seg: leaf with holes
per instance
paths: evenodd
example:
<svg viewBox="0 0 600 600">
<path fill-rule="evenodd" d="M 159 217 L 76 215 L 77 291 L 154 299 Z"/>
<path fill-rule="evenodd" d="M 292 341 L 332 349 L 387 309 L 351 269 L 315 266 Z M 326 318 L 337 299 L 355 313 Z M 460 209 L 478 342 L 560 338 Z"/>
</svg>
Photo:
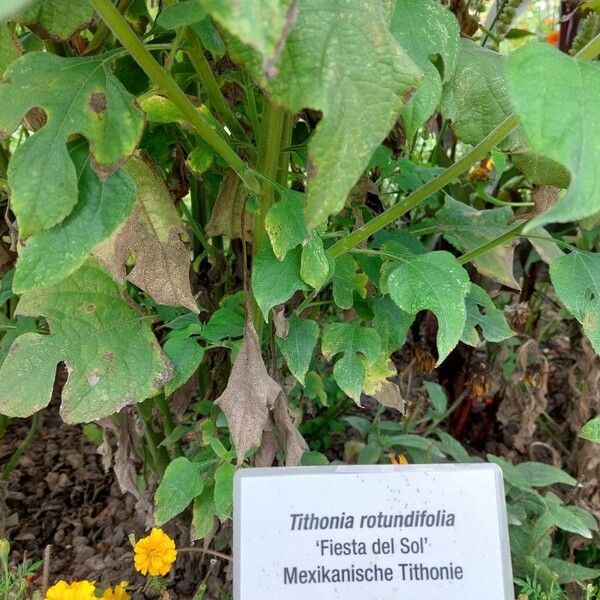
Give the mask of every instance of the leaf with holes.
<svg viewBox="0 0 600 600">
<path fill-rule="evenodd" d="M 319 335 L 319 326 L 315 321 L 307 320 L 293 316 L 288 319 L 289 330 L 288 335 L 284 338 L 277 337 L 277 344 L 284 357 L 285 357 L 290 371 L 299 382 L 304 385 L 304 378 L 309 368 L 312 357 Z"/>
<path fill-rule="evenodd" d="M 391 25 L 391 32 L 415 63 L 420 67 L 425 75 L 421 85 L 402 112 L 402 120 L 405 126 L 408 140 L 413 140 L 419 127 L 434 113 L 441 100 L 443 82 L 451 78 L 455 70 L 460 34 L 459 23 L 452 12 L 434 0 L 404 0 L 396 3 Z M 442 64 L 435 64 L 440 60 Z"/>
<path fill-rule="evenodd" d="M 33 235 L 18 247 L 19 253 L 13 285 L 13 290 L 19 294 L 29 290 L 58 283 L 79 268 L 94 249 L 117 229 L 129 216 L 135 203 L 136 189 L 134 182 L 125 170 L 121 169 L 104 180 L 100 180 L 89 164 L 89 155 L 85 144 L 80 144 L 71 150 L 71 158 L 75 166 L 79 191 L 78 201 L 72 212 L 61 222 L 51 228 Z"/>
<path fill-rule="evenodd" d="M 387 280 L 390 296 L 401 309 L 412 315 L 426 309 L 430 310 L 436 315 L 438 322 L 437 344 L 438 350 L 438 359 L 437 364 L 441 363 L 458 343 L 466 321 L 465 299 L 470 287 L 469 275 L 458 263 L 453 255 L 445 251 L 436 251 L 403 260 L 389 275 Z"/>
<path fill-rule="evenodd" d="M 231 55 L 245 64 L 276 101 L 286 106 L 295 114 L 307 108 L 321 111 L 323 116 L 308 146 L 308 193 L 304 212 L 308 228 L 313 229 L 343 207 L 348 194 L 367 166 L 373 153 L 391 129 L 408 98 L 418 85 L 421 74 L 389 30 L 390 20 L 389 6 L 377 0 L 304 0 L 298 3 L 298 16 L 281 56 L 278 74 L 269 80 L 262 73 L 262 62 L 255 54 L 238 44 L 230 44 Z"/>
<path fill-rule="evenodd" d="M 16 16 L 17 21 L 25 25 L 39 36 L 45 39 L 52 39 L 58 41 L 66 41 L 74 35 L 91 24 L 95 11 L 89 2 L 78 0 L 36 0 L 31 5 Z"/>
<path fill-rule="evenodd" d="M 161 526 L 179 514 L 198 496 L 202 493 L 203 487 L 199 466 L 184 457 L 178 457 L 169 464 L 166 469 L 155 494 L 155 518 L 157 525 Z"/>
<path fill-rule="evenodd" d="M 89 262 L 61 283 L 24 294 L 17 307 L 17 314 L 31 316 L 43 316 L 48 322 L 51 334 L 27 333 L 16 339 L 0 369 L 0 413 L 10 416 L 26 417 L 43 408 L 50 402 L 58 363 L 64 362 L 69 376 L 62 392 L 61 415 L 66 422 L 73 423 L 94 421 L 110 415 L 129 405 L 139 402 L 158 393 L 171 376 L 171 366 L 163 357 L 148 320 L 143 319 L 129 304 L 118 285 L 96 264 Z"/>
<path fill-rule="evenodd" d="M 325 327 L 322 340 L 322 352 L 328 360 L 339 354 L 342 355 L 334 366 L 333 372 L 334 378 L 339 387 L 358 404 L 365 381 L 366 373 L 366 368 L 361 359 L 366 359 L 367 365 L 374 363 L 381 353 L 381 339 L 374 329 L 367 327 L 362 327 L 355 323 L 331 323 Z"/>
<path fill-rule="evenodd" d="M 600 254 L 577 251 L 563 256 L 553 261 L 550 266 L 550 276 L 552 283 L 559 298 L 569 312 L 581 323 L 584 333 L 589 339 L 596 353 L 600 355 Z"/>
<path fill-rule="evenodd" d="M 21 238 L 25 239 L 60 222 L 73 210 L 78 198 L 77 174 L 66 145 L 71 134 L 82 134 L 89 142 L 92 168 L 102 177 L 110 175 L 132 154 L 140 138 L 143 127 L 143 117 L 132 97 L 110 71 L 110 61 L 106 56 L 90 58 L 63 58 L 49 53 L 33 52 L 18 59 L 7 69 L 4 80 L 0 85 L 0 138 L 6 138 L 18 127 L 24 115 L 32 108 L 41 108 L 46 112 L 47 122 L 16 149 L 8 167 L 8 181 L 11 192 L 12 207 L 17 219 Z"/>
<path fill-rule="evenodd" d="M 183 306 L 194 312 L 199 311 L 190 287 L 189 270 L 189 252 L 185 243 L 187 236 L 183 224 L 166 186 L 155 167 L 143 158 L 136 157 L 127 164 L 127 171 L 137 186 L 137 199 L 131 215 L 120 228 L 95 251 L 96 255 L 119 282 L 127 280 L 149 293 L 157 303 L 174 306 Z M 136 264 L 128 273 L 126 268 L 132 253 Z"/>
<path fill-rule="evenodd" d="M 515 332 L 511 330 L 502 311 L 497 308 L 484 289 L 472 283 L 466 299 L 466 320 L 461 337 L 461 341 L 474 347 L 479 346 L 482 342 L 478 329 L 479 329 L 484 340 L 492 342 L 499 342 L 514 336 Z"/>
<path fill-rule="evenodd" d="M 581 219 L 599 212 L 597 192 L 600 186 L 600 150 L 595 135 L 589 135 L 600 127 L 600 65 L 572 58 L 545 44 L 530 43 L 526 45 L 511 56 L 507 63 L 507 74 L 511 98 L 528 140 L 535 151 L 565 166 L 571 172 L 571 183 L 565 195 L 553 206 L 533 219 L 526 227 L 526 232 L 537 226 L 553 222 L 566 222 Z M 563 94 L 565 89 L 569 90 L 569 94 Z M 550 71 L 553 77 L 547 76 Z"/>
</svg>

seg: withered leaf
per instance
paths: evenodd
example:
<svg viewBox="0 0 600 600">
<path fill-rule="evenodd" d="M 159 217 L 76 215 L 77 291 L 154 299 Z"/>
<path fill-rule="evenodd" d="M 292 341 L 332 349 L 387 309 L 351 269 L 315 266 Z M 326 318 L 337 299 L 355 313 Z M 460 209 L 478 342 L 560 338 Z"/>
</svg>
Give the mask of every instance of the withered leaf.
<svg viewBox="0 0 600 600">
<path fill-rule="evenodd" d="M 300 465 L 302 456 L 308 448 L 307 444 L 294 423 L 290 415 L 288 404 L 286 396 L 282 393 L 277 398 L 273 412 L 274 421 L 281 444 L 285 452 L 286 460 L 286 466 L 296 466 Z"/>
<path fill-rule="evenodd" d="M 270 377 L 266 369 L 260 350 L 260 343 L 252 322 L 247 320 L 243 342 L 232 368 L 227 387 L 223 393 L 216 401 L 226 415 L 232 439 L 237 452 L 237 464 L 241 464 L 247 451 L 253 447 L 260 445 L 263 433 L 268 423 L 270 409 L 274 407 L 276 400 L 282 389 L 279 384 Z"/>
<path fill-rule="evenodd" d="M 242 239 L 242 214 L 244 210 L 246 198 L 245 192 L 241 185 L 241 181 L 238 176 L 233 170 L 226 172 L 220 187 L 210 220 L 206 227 L 206 232 L 209 237 L 223 235 L 231 239 Z M 251 241 L 251 229 L 252 219 L 246 218 L 244 237 L 245 241 Z"/>
<path fill-rule="evenodd" d="M 104 242 L 94 253 L 119 282 L 129 281 L 148 293 L 160 304 L 185 307 L 197 313 L 198 309 L 190 287 L 189 273 L 190 255 L 185 243 L 187 235 L 167 188 L 152 164 L 145 157 L 137 156 L 127 164 L 127 171 L 136 183 L 137 197 L 132 214 L 118 230 Z M 126 267 L 132 257 L 134 262 L 134 268 L 127 274 Z"/>
</svg>

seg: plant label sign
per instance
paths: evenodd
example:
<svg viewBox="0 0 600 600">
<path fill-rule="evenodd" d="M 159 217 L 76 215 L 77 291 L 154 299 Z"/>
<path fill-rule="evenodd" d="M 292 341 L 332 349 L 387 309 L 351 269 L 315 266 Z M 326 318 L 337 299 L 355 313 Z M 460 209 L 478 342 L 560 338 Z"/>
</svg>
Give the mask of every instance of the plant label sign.
<svg viewBox="0 0 600 600">
<path fill-rule="evenodd" d="M 237 471 L 234 489 L 234 600 L 393 600 L 463 600 L 467 599 L 514 600 L 502 476 L 498 466 L 489 464 L 458 465 L 348 466 L 248 469 Z"/>
</svg>

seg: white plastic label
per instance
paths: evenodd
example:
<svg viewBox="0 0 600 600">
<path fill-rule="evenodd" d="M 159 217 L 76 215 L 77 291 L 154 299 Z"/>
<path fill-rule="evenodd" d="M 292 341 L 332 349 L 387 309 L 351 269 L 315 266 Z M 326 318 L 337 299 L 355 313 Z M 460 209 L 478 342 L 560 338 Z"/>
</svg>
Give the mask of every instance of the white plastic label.
<svg viewBox="0 0 600 600">
<path fill-rule="evenodd" d="M 489 464 L 458 465 L 348 466 L 253 469 L 239 470 L 236 476 L 234 502 L 234 600 L 393 600 L 466 600 L 484 598 L 488 600 L 509 600 L 514 599 L 502 478 L 498 466 Z"/>
</svg>

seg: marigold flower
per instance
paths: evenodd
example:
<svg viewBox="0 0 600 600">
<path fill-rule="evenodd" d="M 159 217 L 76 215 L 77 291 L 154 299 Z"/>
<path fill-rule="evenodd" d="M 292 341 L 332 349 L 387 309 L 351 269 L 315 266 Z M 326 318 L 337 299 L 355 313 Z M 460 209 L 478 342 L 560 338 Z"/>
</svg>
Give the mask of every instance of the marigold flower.
<svg viewBox="0 0 600 600">
<path fill-rule="evenodd" d="M 560 35 L 558 31 L 552 31 L 546 36 L 545 41 L 550 44 L 556 46 L 558 45 L 559 37 Z"/>
<path fill-rule="evenodd" d="M 392 465 L 404 465 L 409 464 L 408 460 L 404 454 L 400 454 L 396 455 L 392 453 L 389 453 L 388 456 Z"/>
<path fill-rule="evenodd" d="M 95 593 L 95 587 L 94 583 L 86 580 L 70 583 L 70 584 L 63 580 L 61 580 L 47 590 L 45 600 L 97 600 Z"/>
<path fill-rule="evenodd" d="M 169 571 L 172 564 L 176 559 L 177 554 L 174 541 L 159 528 L 153 528 L 150 534 L 136 543 L 134 549 L 134 562 L 136 570 L 144 575 L 159 576 L 165 576 Z"/>
<path fill-rule="evenodd" d="M 122 581 L 120 584 L 112 588 L 105 589 L 102 596 L 102 600 L 131 600 L 131 597 L 126 590 L 129 584 L 130 583 L 126 581 Z"/>
</svg>

